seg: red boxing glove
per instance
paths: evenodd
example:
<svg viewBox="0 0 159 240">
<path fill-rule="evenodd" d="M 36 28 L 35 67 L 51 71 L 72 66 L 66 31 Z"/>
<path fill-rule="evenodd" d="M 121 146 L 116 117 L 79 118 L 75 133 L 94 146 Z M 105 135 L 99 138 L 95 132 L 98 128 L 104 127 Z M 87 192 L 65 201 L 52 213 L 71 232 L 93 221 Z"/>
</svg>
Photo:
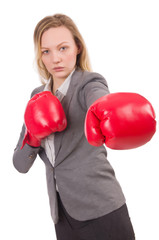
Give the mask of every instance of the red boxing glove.
<svg viewBox="0 0 159 240">
<path fill-rule="evenodd" d="M 106 146 L 112 149 L 129 149 L 136 148 L 143 145 L 149 141 L 155 133 L 156 129 L 155 113 L 152 106 L 149 101 L 140 95 L 135 93 L 114 93 L 106 95 L 100 98 L 91 105 L 87 112 L 85 123 L 85 134 L 88 141 L 91 145 L 96 146 L 100 146 L 105 142 Z"/>
<path fill-rule="evenodd" d="M 28 103 L 25 111 L 24 118 L 26 127 L 26 131 L 22 145 L 21 149 L 23 148 L 26 143 L 34 147 L 36 147 L 40 146 L 41 142 L 41 140 L 49 135 L 54 132 L 58 132 L 62 131 L 66 128 L 67 124 L 67 122 L 65 114 L 62 106 L 58 98 L 48 91 L 44 91 L 33 96 Z"/>
</svg>

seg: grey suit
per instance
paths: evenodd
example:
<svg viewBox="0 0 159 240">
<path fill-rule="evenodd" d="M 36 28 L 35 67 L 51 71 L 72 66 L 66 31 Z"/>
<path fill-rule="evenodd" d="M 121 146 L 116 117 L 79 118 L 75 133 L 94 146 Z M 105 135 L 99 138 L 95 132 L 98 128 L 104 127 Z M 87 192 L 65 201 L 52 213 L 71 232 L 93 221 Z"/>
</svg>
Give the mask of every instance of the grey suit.
<svg viewBox="0 0 159 240">
<path fill-rule="evenodd" d="M 85 116 L 89 106 L 97 99 L 109 93 L 108 87 L 105 79 L 100 75 L 96 73 L 91 73 L 86 71 L 82 72 L 80 69 L 76 69 L 72 76 L 70 85 L 66 95 L 62 101 L 62 104 L 67 118 L 68 124 L 66 130 L 60 133 L 55 133 L 55 164 L 54 169 L 47 157 L 45 151 L 42 147 L 36 148 L 26 145 L 20 151 L 25 130 L 24 124 L 22 130 L 15 152 L 14 150 L 13 161 L 14 165 L 19 172 L 26 173 L 32 165 L 38 154 L 45 164 L 46 168 L 46 172 L 48 191 L 52 216 L 54 223 L 58 223 L 58 206 L 57 201 L 55 180 L 54 173 L 56 176 L 56 181 L 61 199 L 69 215 L 78 220 L 81 221 L 92 219 L 102 216 L 120 207 L 126 202 L 120 186 L 115 176 L 113 169 L 107 159 L 107 153 L 104 146 L 98 147 L 91 146 L 87 141 L 84 134 L 84 124 Z M 43 91 L 45 85 L 43 85 L 33 91 L 32 96 L 37 93 Z"/>
</svg>

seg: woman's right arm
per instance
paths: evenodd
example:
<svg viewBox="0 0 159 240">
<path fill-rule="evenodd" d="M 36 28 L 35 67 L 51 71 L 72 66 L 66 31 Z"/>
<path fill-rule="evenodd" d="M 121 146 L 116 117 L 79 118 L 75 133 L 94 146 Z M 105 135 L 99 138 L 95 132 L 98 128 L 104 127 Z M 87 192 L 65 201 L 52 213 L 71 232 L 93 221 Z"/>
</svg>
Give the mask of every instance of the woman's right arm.
<svg viewBox="0 0 159 240">
<path fill-rule="evenodd" d="M 27 173 L 33 164 L 35 160 L 40 149 L 40 147 L 32 147 L 27 144 L 21 150 L 22 142 L 24 137 L 25 131 L 25 125 L 23 125 L 19 140 L 16 147 L 14 151 L 13 158 L 13 164 L 16 169 L 20 172 L 23 173 Z"/>
<path fill-rule="evenodd" d="M 14 150 L 13 159 L 13 163 L 14 167 L 20 172 L 23 173 L 27 173 L 33 164 L 35 160 L 40 149 L 40 147 L 33 147 L 27 144 L 21 149 L 25 133 L 26 130 L 25 125 L 26 124 L 23 124 L 22 129 L 16 148 Z M 35 94 L 40 92 L 43 91 L 44 87 L 44 85 L 41 85 L 41 86 L 34 89 L 31 94 L 30 98 L 32 98 Z"/>
</svg>

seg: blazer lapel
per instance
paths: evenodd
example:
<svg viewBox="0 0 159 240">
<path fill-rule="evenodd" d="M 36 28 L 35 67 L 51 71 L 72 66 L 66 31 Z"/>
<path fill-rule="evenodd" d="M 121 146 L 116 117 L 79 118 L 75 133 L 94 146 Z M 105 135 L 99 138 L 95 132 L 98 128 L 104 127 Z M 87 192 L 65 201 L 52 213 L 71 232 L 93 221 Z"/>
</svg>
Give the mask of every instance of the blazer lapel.
<svg viewBox="0 0 159 240">
<path fill-rule="evenodd" d="M 73 73 L 69 88 L 68 89 L 66 96 L 63 98 L 62 102 L 61 102 L 66 115 L 66 117 L 67 119 L 68 111 L 71 101 L 72 97 L 73 97 L 74 91 L 76 87 L 79 83 L 79 80 L 82 76 L 82 71 L 80 70 L 75 70 L 75 72 Z M 63 132 L 57 133 L 59 132 L 55 133 L 54 145 L 55 143 L 55 165 L 59 164 L 58 163 L 58 159 L 57 157 L 62 145 L 62 140 L 65 133 L 67 131 L 67 127 Z"/>
</svg>

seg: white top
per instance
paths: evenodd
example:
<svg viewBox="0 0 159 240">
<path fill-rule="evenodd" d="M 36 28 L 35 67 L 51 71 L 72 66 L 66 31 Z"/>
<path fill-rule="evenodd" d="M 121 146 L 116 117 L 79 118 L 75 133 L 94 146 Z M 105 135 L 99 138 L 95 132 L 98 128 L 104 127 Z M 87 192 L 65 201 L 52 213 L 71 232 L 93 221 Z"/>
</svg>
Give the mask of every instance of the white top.
<svg viewBox="0 0 159 240">
<path fill-rule="evenodd" d="M 52 165 L 54 166 L 55 162 L 55 155 L 54 138 L 54 132 L 47 137 L 41 141 L 41 145 L 45 150 L 47 156 Z M 70 84 L 71 78 L 72 75 L 75 70 L 75 68 L 65 80 L 61 86 L 56 90 L 55 95 L 59 100 L 61 102 L 63 98 L 64 98 L 66 94 Z M 50 78 L 43 91 L 51 91 L 52 81 L 52 79 Z"/>
</svg>

